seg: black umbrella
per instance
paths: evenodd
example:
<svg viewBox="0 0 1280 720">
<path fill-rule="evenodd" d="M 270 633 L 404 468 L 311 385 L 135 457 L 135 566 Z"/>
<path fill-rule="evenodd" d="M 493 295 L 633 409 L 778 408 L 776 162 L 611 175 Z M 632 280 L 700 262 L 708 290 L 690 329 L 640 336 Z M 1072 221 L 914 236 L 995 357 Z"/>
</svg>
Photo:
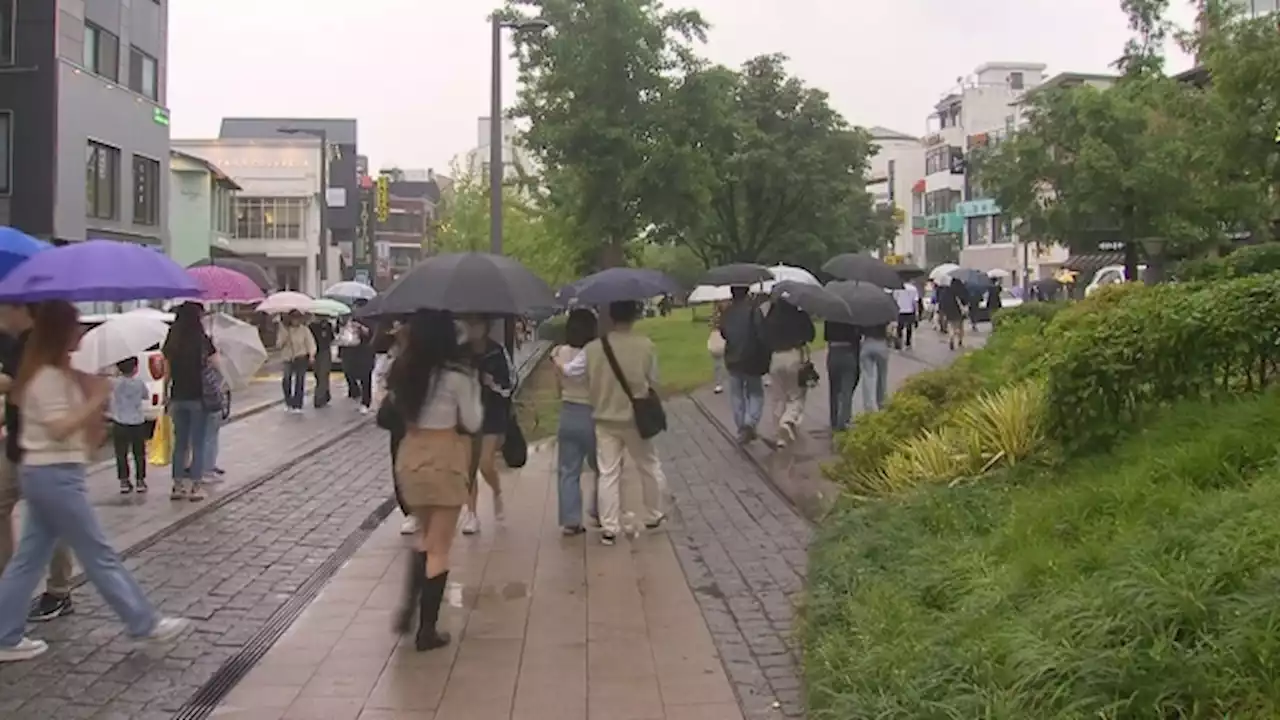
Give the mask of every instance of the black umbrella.
<svg viewBox="0 0 1280 720">
<path fill-rule="evenodd" d="M 899 315 L 898 305 L 893 298 L 884 288 L 868 283 L 852 281 L 835 281 L 827 285 L 826 289 L 843 300 L 849 306 L 851 317 L 849 324 L 865 327 L 872 327 L 886 325 L 897 320 Z"/>
<path fill-rule="evenodd" d="M 276 285 L 263 267 L 250 261 L 236 258 L 214 259 L 207 258 L 196 262 L 187 267 L 212 266 L 223 267 L 240 273 L 251 279 L 265 294 L 275 291 Z"/>
<path fill-rule="evenodd" d="M 761 265 L 746 263 L 738 263 L 710 268 L 699 284 L 714 286 L 748 286 L 761 282 L 771 281 L 775 279 L 773 273 L 767 268 Z"/>
<path fill-rule="evenodd" d="M 416 265 L 373 301 L 380 315 L 408 314 L 421 309 L 449 310 L 458 313 L 504 315 L 520 315 L 537 308 L 551 308 L 556 306 L 555 294 L 545 282 L 512 258 L 484 253 L 457 253 L 434 256 Z"/>
<path fill-rule="evenodd" d="M 816 317 L 835 322 L 855 324 L 851 311 L 847 303 L 840 297 L 823 287 L 794 281 L 780 281 L 774 285 L 771 291 L 772 297 L 786 302 Z"/>
<path fill-rule="evenodd" d="M 968 287 L 985 288 L 995 284 L 986 272 L 967 268 L 960 268 L 947 274 L 953 280 L 959 280 Z"/>
<path fill-rule="evenodd" d="M 868 254 L 860 253 L 844 253 L 833 258 L 823 265 L 823 270 L 843 280 L 864 282 L 890 289 L 903 289 L 903 279 L 894 267 Z"/>
<path fill-rule="evenodd" d="M 912 280 L 923 276 L 927 274 L 926 270 L 918 266 L 909 264 L 892 266 L 903 280 Z"/>
<path fill-rule="evenodd" d="M 666 275 L 656 270 L 639 268 L 611 268 L 591 275 L 574 283 L 572 299 L 579 305 L 605 305 L 613 302 L 646 300 L 661 295 L 682 293 L 679 284 Z"/>
</svg>

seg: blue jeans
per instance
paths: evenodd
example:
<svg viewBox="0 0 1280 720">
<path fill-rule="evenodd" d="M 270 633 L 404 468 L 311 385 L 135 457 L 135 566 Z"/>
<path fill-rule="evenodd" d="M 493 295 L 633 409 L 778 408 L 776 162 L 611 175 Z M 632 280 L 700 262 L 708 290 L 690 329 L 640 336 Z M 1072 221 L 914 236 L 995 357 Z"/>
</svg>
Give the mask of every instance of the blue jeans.
<svg viewBox="0 0 1280 720">
<path fill-rule="evenodd" d="M 206 409 L 202 400 L 179 400 L 170 402 L 169 414 L 173 424 L 173 444 L 171 462 L 173 480 L 188 480 L 197 485 L 202 481 L 206 467 L 205 448 L 207 440 L 207 427 L 210 414 Z"/>
<path fill-rule="evenodd" d="M 860 359 L 851 345 L 832 345 L 828 348 L 826 361 L 828 377 L 830 425 L 833 432 L 847 430 L 852 420 L 854 391 L 860 381 Z"/>
<path fill-rule="evenodd" d="M 887 393 L 887 377 L 889 358 L 889 349 L 886 341 L 877 339 L 865 338 L 862 343 L 860 357 L 862 380 L 862 394 L 864 411 L 878 411 L 884 404 Z"/>
<path fill-rule="evenodd" d="M 205 470 L 211 470 L 218 467 L 219 443 L 219 436 L 222 423 L 222 414 L 220 411 L 207 414 L 205 438 L 203 445 L 203 466 Z"/>
<path fill-rule="evenodd" d="M 282 376 L 282 390 L 285 404 L 288 408 L 301 409 L 305 398 L 305 385 L 309 362 L 305 356 L 292 359 L 285 364 Z"/>
<path fill-rule="evenodd" d="M 591 406 L 579 403 L 564 402 L 560 413 L 558 435 L 558 514 L 560 527 L 579 527 L 583 525 L 583 518 L 581 478 L 584 462 L 597 472 L 595 428 Z M 595 507 L 587 509 L 593 515 L 598 514 Z M 596 493 L 592 492 L 589 496 L 594 500 Z"/>
<path fill-rule="evenodd" d="M 753 376 L 730 372 L 729 391 L 731 406 L 736 429 L 740 432 L 747 428 L 755 429 L 758 425 L 763 414 L 764 397 L 763 380 L 761 376 Z"/>
<path fill-rule="evenodd" d="M 125 625 L 129 635 L 143 638 L 153 631 L 158 620 L 157 613 L 104 535 L 88 499 L 85 483 L 85 466 L 81 464 L 58 464 L 41 466 L 21 466 L 18 471 L 23 496 L 27 503 L 22 534 L 15 554 L 0 578 L 0 647 L 15 647 L 24 635 L 29 604 L 46 571 L 58 540 L 66 541 L 79 560 L 88 578 Z"/>
</svg>

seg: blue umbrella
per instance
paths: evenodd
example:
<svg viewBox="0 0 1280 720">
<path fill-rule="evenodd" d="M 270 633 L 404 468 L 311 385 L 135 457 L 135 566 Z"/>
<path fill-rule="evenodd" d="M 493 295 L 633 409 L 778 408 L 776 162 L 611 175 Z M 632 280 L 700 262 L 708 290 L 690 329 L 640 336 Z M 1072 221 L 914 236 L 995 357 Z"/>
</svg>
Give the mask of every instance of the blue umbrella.
<svg viewBox="0 0 1280 720">
<path fill-rule="evenodd" d="M 50 244 L 35 238 L 11 227 L 0 227 L 0 278 L 5 277 L 17 267 L 33 255 L 51 248 Z"/>
<path fill-rule="evenodd" d="M 611 268 L 584 278 L 573 284 L 574 293 L 572 298 L 578 305 L 604 305 L 614 302 L 647 300 L 656 296 L 668 294 L 677 294 L 681 292 L 680 285 L 666 275 L 656 270 L 637 268 Z"/>
<path fill-rule="evenodd" d="M 164 255 L 141 245 L 105 240 L 90 240 L 54 248 L 38 253 L 20 265 L 0 282 L 0 302 L 36 302 L 48 300 L 122 302 L 131 300 L 200 297 L 199 287 L 183 268 Z"/>
</svg>

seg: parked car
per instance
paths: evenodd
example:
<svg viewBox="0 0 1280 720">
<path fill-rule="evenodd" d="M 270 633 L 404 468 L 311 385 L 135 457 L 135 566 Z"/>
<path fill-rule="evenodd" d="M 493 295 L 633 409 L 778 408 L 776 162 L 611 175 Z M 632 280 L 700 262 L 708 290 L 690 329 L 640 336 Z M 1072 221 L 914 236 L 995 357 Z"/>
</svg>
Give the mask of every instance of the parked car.
<svg viewBox="0 0 1280 720">
<path fill-rule="evenodd" d="M 1084 291 L 1086 298 L 1102 286 L 1126 282 L 1124 265 L 1109 265 L 1103 267 L 1096 272 Z M 1137 269 L 1139 278 L 1147 271 L 1147 265 L 1139 265 Z"/>
<path fill-rule="evenodd" d="M 145 351 L 137 356 L 140 376 L 146 383 L 150 397 L 144 411 L 147 421 L 155 421 L 164 413 L 165 397 L 165 378 L 167 370 L 165 359 L 158 345 Z M 81 315 L 80 320 L 83 330 L 87 331 L 105 322 L 118 314 Z M 173 314 L 143 309 L 130 312 L 153 312 L 166 323 L 173 322 Z"/>
</svg>

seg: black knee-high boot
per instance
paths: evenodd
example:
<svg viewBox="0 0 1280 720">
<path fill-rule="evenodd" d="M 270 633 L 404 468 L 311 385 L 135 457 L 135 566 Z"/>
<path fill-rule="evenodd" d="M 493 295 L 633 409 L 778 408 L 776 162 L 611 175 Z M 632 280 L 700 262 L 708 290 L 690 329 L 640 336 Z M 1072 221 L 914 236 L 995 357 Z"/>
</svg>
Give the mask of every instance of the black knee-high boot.
<svg viewBox="0 0 1280 720">
<path fill-rule="evenodd" d="M 417 609 L 426 579 L 426 553 L 414 550 L 409 556 L 403 603 L 396 617 L 394 629 L 397 634 L 406 635 L 412 631 L 414 613 Z"/>
<path fill-rule="evenodd" d="M 415 646 L 418 651 L 426 651 L 445 646 L 450 642 L 450 635 L 446 632 L 438 632 L 436 628 L 443 597 L 447 585 L 448 571 L 426 579 L 419 601 L 420 616 Z"/>
</svg>

